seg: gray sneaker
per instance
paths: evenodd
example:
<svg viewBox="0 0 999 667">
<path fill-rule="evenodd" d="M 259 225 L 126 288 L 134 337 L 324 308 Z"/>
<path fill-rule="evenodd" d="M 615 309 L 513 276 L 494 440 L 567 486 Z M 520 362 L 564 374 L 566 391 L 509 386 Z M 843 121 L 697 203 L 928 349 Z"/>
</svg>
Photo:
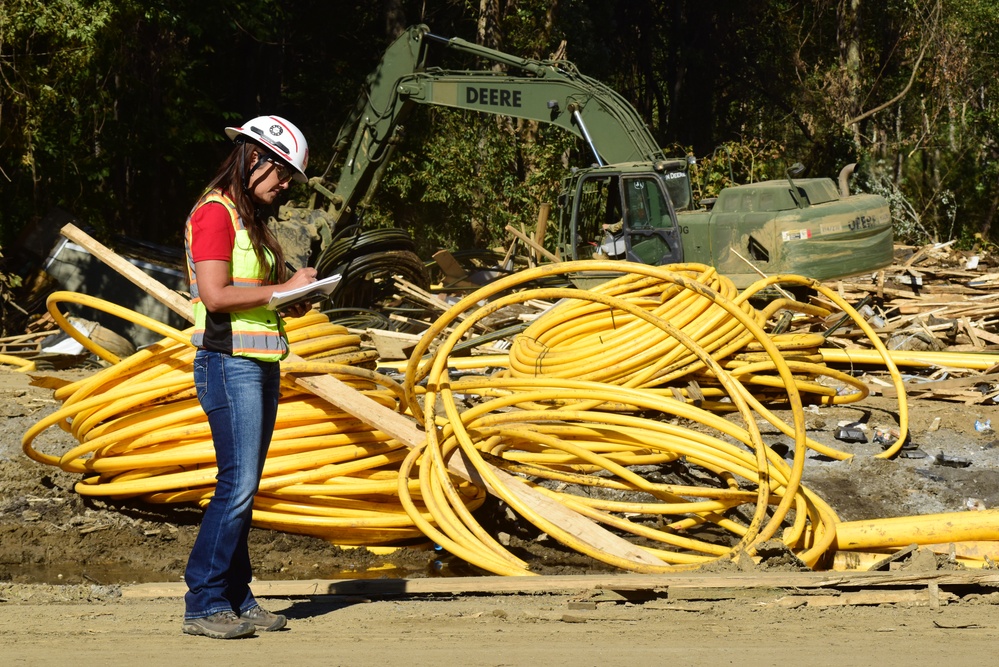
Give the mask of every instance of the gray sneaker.
<svg viewBox="0 0 999 667">
<path fill-rule="evenodd" d="M 255 632 L 255 626 L 252 621 L 240 619 L 233 611 L 222 611 L 203 618 L 185 619 L 182 629 L 183 633 L 218 639 L 235 639 L 253 636 Z"/>
<path fill-rule="evenodd" d="M 285 615 L 275 614 L 264 609 L 258 605 L 248 610 L 240 616 L 240 620 L 252 622 L 256 628 L 266 632 L 280 630 L 286 626 L 287 620 Z"/>
</svg>

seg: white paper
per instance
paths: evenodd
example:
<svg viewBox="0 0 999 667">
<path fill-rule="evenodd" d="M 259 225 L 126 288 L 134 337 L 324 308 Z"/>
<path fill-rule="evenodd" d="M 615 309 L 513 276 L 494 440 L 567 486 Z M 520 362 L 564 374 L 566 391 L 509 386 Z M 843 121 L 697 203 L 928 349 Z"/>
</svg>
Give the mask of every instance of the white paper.
<svg viewBox="0 0 999 667">
<path fill-rule="evenodd" d="M 341 274 L 336 274 L 301 287 L 291 290 L 273 293 L 266 307 L 270 310 L 274 310 L 303 301 L 312 301 L 330 295 L 341 279 Z"/>
</svg>

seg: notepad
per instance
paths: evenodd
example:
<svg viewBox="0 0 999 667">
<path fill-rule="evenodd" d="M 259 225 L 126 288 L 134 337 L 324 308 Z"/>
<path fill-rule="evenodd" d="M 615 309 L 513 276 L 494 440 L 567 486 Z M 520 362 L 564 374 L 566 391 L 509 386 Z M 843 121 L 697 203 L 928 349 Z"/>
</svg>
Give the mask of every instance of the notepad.
<svg viewBox="0 0 999 667">
<path fill-rule="evenodd" d="M 341 274 L 336 274 L 292 290 L 274 292 L 266 306 L 270 310 L 275 310 L 305 301 L 313 301 L 331 294 L 338 284 L 341 278 Z"/>
</svg>

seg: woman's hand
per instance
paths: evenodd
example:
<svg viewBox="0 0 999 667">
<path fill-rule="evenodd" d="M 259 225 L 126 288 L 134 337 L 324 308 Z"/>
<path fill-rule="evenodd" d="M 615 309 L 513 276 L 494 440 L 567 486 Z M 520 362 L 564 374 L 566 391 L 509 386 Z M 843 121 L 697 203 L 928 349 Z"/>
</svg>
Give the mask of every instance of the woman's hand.
<svg viewBox="0 0 999 667">
<path fill-rule="evenodd" d="M 285 291 L 305 286 L 317 281 L 317 272 L 315 268 L 309 267 L 304 267 L 297 270 L 281 287 L 280 291 Z M 312 303 L 308 301 L 303 301 L 288 306 L 281 311 L 282 316 L 287 317 L 295 318 L 304 316 L 312 307 Z"/>
<path fill-rule="evenodd" d="M 312 302 L 306 301 L 303 302 L 299 302 L 281 310 L 281 316 L 287 318 L 298 318 L 303 316 L 309 312 L 312 308 Z"/>
<path fill-rule="evenodd" d="M 311 283 L 316 282 L 317 278 L 317 272 L 315 268 L 311 267 L 304 267 L 297 270 L 285 283 L 281 284 L 277 291 L 287 291 L 305 286 Z"/>
</svg>

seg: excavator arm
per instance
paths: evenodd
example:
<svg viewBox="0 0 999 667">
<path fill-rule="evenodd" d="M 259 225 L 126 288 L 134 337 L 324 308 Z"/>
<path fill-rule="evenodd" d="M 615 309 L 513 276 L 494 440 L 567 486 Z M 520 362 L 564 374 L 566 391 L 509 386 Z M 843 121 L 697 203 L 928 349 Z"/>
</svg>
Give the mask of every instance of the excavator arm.
<svg viewBox="0 0 999 667">
<path fill-rule="evenodd" d="M 410 27 L 386 50 L 380 63 L 369 76 L 357 104 L 339 132 L 333 164 L 342 164 L 333 190 L 320 183 L 312 184 L 331 201 L 327 212 L 336 231 L 355 221 L 357 211 L 368 205 L 401 138 L 405 120 L 416 105 L 444 106 L 538 121 L 562 127 L 587 143 L 598 165 L 635 162 L 662 162 L 666 158 L 634 107 L 611 88 L 578 72 L 572 62 L 524 59 L 459 39 L 434 36 L 424 24 Z M 447 49 L 476 56 L 503 66 L 504 70 L 449 70 L 426 66 L 428 46 L 436 43 Z"/>
</svg>

